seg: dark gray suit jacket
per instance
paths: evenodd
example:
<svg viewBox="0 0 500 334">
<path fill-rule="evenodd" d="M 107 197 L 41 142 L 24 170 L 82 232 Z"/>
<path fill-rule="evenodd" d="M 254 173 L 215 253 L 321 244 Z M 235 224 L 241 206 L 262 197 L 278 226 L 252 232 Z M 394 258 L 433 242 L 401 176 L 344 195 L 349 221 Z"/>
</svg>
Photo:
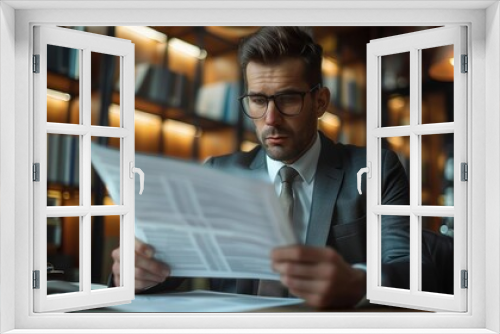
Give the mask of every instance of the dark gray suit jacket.
<svg viewBox="0 0 500 334">
<path fill-rule="evenodd" d="M 366 166 L 366 149 L 333 142 L 320 133 L 321 149 L 315 177 L 311 213 L 306 239 L 306 245 L 331 247 L 338 251 L 349 264 L 366 263 L 366 182 L 362 183 L 363 194 L 359 195 L 356 182 L 358 170 Z M 383 285 L 401 288 L 409 288 L 409 217 L 383 216 L 382 221 L 382 268 L 384 280 Z M 405 171 L 396 155 L 392 151 L 382 150 L 382 205 L 409 205 L 409 185 Z M 209 159 L 206 164 L 219 169 L 240 168 L 257 172 L 267 173 L 266 156 L 264 151 L 260 146 L 247 153 L 241 152 Z M 210 281 L 213 290 L 255 294 L 257 290 L 257 280 L 214 280 Z M 423 257 L 424 277 L 423 284 L 425 291 L 435 291 L 434 268 L 429 254 L 424 251 Z"/>
<path fill-rule="evenodd" d="M 321 149 L 315 176 L 311 213 L 306 239 L 306 245 L 332 247 L 340 253 L 349 264 L 366 263 L 366 184 L 363 177 L 362 187 L 365 191 L 359 196 L 356 182 L 358 170 L 366 166 L 366 149 L 333 142 L 320 133 Z M 382 268 L 384 280 L 383 285 L 401 288 L 409 288 L 409 217 L 384 216 L 382 220 Z M 405 171 L 396 155 L 392 151 L 382 150 L 382 205 L 409 205 L 409 185 Z M 267 174 L 266 153 L 260 146 L 249 152 L 239 152 L 209 159 L 205 164 L 220 169 L 230 169 L 239 168 Z M 258 280 L 230 279 L 211 279 L 211 289 L 217 291 L 257 294 Z M 429 254 L 424 251 L 422 261 L 424 272 L 423 286 L 425 291 L 435 291 L 434 268 Z M 164 286 L 159 286 L 155 291 L 167 288 L 168 279 Z"/>
</svg>

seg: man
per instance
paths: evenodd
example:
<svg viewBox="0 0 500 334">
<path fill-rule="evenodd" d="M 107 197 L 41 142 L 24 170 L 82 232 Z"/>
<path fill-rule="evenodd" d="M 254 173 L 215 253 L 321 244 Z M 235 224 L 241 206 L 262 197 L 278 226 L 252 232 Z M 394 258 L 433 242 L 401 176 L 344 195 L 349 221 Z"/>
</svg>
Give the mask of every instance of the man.
<svg viewBox="0 0 500 334">
<path fill-rule="evenodd" d="M 366 294 L 366 198 L 356 193 L 356 172 L 366 166 L 366 151 L 356 147 L 334 143 L 318 131 L 317 122 L 326 110 L 330 99 L 330 91 L 321 85 L 322 48 L 313 41 L 308 30 L 297 27 L 265 27 L 241 42 L 239 56 L 247 93 L 239 99 L 244 113 L 253 120 L 260 146 L 247 153 L 239 152 L 231 155 L 208 159 L 207 164 L 216 168 L 240 168 L 267 173 L 279 194 L 281 190 L 280 169 L 284 166 L 292 167 L 294 175 L 291 182 L 293 191 L 293 225 L 300 244 L 277 248 L 271 254 L 273 270 L 279 273 L 282 285 L 287 288 L 290 294 L 304 299 L 308 305 L 319 308 L 356 306 Z M 408 222 L 406 218 L 384 217 L 382 227 L 382 248 L 384 286 L 409 288 L 409 255 Z M 405 172 L 394 153 L 385 150 L 382 154 L 382 170 L 383 204 L 408 205 L 408 184 Z M 136 249 L 136 290 L 160 284 L 162 288 L 175 282 L 169 276 L 168 265 L 155 261 L 152 247 L 137 240 Z M 263 283 L 253 280 L 220 280 L 211 280 L 213 290 L 258 294 Z M 113 251 L 115 281 L 119 283 L 119 251 Z M 428 261 L 424 254 L 424 264 Z"/>
</svg>

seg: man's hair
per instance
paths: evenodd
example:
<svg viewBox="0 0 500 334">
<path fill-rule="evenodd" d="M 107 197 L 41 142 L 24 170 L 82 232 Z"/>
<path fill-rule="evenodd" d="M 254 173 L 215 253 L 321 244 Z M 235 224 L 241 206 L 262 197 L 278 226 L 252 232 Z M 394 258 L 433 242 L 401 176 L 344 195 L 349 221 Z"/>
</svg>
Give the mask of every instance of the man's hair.
<svg viewBox="0 0 500 334">
<path fill-rule="evenodd" d="M 312 29 L 304 27 L 291 27 L 293 26 L 279 27 L 270 26 L 263 27 L 256 32 L 241 40 L 239 48 L 239 60 L 245 82 L 246 84 L 246 69 L 249 62 L 253 61 L 261 64 L 270 65 L 276 64 L 288 58 L 300 58 L 304 64 L 304 79 L 308 82 L 311 87 L 322 83 L 322 74 L 321 70 L 322 60 L 322 47 L 313 40 Z"/>
</svg>

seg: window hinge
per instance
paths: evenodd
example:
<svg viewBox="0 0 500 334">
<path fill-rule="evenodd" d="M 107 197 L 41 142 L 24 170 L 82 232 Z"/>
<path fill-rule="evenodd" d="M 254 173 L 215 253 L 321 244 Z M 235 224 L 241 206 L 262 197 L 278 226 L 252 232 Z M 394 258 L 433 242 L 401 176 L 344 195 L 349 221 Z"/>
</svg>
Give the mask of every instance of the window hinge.
<svg viewBox="0 0 500 334">
<path fill-rule="evenodd" d="M 40 181 L 40 164 L 38 163 L 34 163 L 33 166 L 33 181 L 38 182 Z"/>
<path fill-rule="evenodd" d="M 461 163 L 461 181 L 468 181 L 468 164 L 466 163 Z"/>
<path fill-rule="evenodd" d="M 461 270 L 461 288 L 463 289 L 467 289 L 468 287 L 468 271 L 466 270 Z"/>
<path fill-rule="evenodd" d="M 33 56 L 33 73 L 40 73 L 40 55 L 36 54 L 34 55 Z"/>
<path fill-rule="evenodd" d="M 40 289 L 40 271 L 38 270 L 34 270 L 33 273 L 33 289 Z"/>
<path fill-rule="evenodd" d="M 468 56 L 466 55 L 461 55 L 461 73 L 468 73 Z"/>
</svg>

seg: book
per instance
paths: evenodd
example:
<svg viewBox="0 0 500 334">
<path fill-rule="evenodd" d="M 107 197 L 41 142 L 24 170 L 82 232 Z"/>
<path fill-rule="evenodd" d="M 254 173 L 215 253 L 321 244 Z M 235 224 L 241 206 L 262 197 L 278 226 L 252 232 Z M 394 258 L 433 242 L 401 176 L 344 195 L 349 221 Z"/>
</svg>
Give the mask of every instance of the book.
<svg viewBox="0 0 500 334">
<path fill-rule="evenodd" d="M 237 124 L 239 116 L 239 110 L 238 97 L 240 89 L 238 82 L 218 82 L 202 86 L 199 90 L 196 99 L 195 110 L 197 115 L 210 119 L 234 125 Z"/>
</svg>

